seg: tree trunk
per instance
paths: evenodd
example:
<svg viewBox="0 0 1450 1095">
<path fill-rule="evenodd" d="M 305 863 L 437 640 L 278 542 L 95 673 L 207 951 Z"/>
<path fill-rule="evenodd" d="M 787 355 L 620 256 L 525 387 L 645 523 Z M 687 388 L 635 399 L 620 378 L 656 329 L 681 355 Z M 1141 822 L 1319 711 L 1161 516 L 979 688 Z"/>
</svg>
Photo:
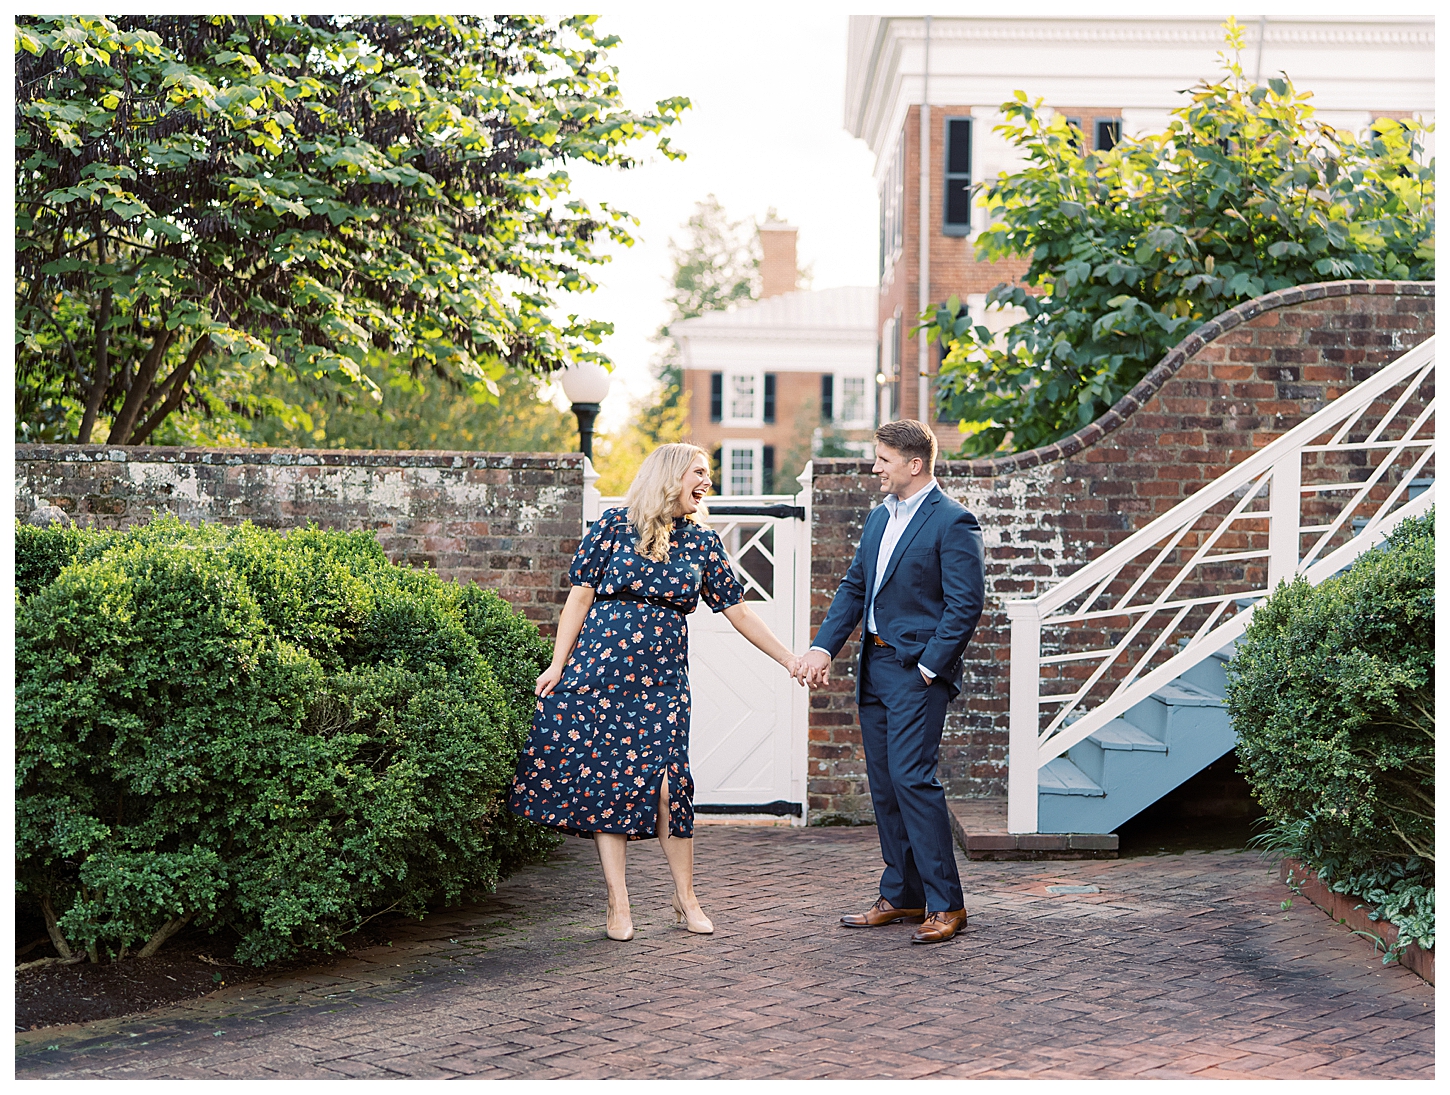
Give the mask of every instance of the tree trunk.
<svg viewBox="0 0 1450 1095">
<path fill-rule="evenodd" d="M 211 344 L 211 335 L 203 335 L 192 347 L 186 359 L 156 391 L 166 390 L 166 395 L 160 406 L 139 426 L 133 432 L 129 444 L 142 444 L 167 416 L 179 407 L 185 394 L 185 388 L 196 365 Z"/>
<path fill-rule="evenodd" d="M 159 950 L 162 945 L 190 922 L 196 913 L 192 912 L 180 917 L 171 919 L 155 932 L 145 945 L 137 954 L 137 958 L 150 958 Z"/>
<path fill-rule="evenodd" d="M 49 895 L 41 895 L 40 904 L 46 923 L 47 932 L 60 957 L 64 960 L 69 960 L 75 957 L 71 948 L 58 927 L 58 918 L 55 913 Z"/>
<path fill-rule="evenodd" d="M 104 395 L 110 384 L 109 341 L 109 324 L 113 300 L 113 290 L 108 286 L 102 292 L 96 325 L 95 358 L 90 387 L 86 394 L 85 409 L 77 440 L 82 444 L 89 443 Z M 97 215 L 95 226 L 98 265 L 105 266 L 105 244 Z"/>
<path fill-rule="evenodd" d="M 101 403 L 111 381 L 109 359 L 109 335 L 108 328 L 112 305 L 113 291 L 109 287 L 103 290 L 97 319 L 95 360 L 92 381 L 86 395 L 85 409 L 78 435 L 78 443 L 89 444 Z"/>
<path fill-rule="evenodd" d="M 163 329 L 157 335 L 150 350 L 140 363 L 124 403 L 112 427 L 109 443 L 121 445 L 133 443 L 130 439 L 142 408 L 166 353 L 175 338 L 175 332 Z"/>
</svg>

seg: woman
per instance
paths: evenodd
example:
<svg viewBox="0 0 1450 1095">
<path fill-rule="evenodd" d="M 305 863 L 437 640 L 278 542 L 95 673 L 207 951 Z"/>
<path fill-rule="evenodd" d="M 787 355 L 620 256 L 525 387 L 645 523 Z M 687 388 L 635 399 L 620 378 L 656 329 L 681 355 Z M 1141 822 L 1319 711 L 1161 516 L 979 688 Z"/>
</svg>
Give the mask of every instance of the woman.
<svg viewBox="0 0 1450 1095">
<path fill-rule="evenodd" d="M 536 679 L 538 702 L 533 729 L 516 771 L 509 809 L 538 823 L 594 839 L 605 877 L 608 897 L 606 935 L 621 942 L 634 936 L 624 872 L 627 840 L 658 835 L 675 884 L 674 910 L 692 933 L 709 934 L 714 930 L 693 890 L 693 786 L 687 756 L 690 715 L 686 618 L 701 597 L 758 648 L 796 675 L 798 661 L 748 606 L 717 533 L 698 522 L 711 481 L 706 453 L 694 445 L 679 443 L 663 445 L 647 456 L 626 497 L 627 508 L 607 510 L 587 533 L 569 569 L 572 588 L 560 617 L 551 665 Z"/>
</svg>

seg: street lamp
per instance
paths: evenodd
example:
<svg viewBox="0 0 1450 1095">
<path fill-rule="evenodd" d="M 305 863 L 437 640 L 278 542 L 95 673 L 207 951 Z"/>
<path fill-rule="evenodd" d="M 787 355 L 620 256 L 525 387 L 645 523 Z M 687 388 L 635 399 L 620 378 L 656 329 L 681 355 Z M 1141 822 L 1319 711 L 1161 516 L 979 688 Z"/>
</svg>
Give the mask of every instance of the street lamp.
<svg viewBox="0 0 1450 1095">
<path fill-rule="evenodd" d="M 604 367 L 594 362 L 585 361 L 572 364 L 560 373 L 558 379 L 577 419 L 580 437 L 580 451 L 592 461 L 592 446 L 593 426 L 600 409 L 600 404 L 608 394 L 611 380 L 610 375 Z"/>
</svg>

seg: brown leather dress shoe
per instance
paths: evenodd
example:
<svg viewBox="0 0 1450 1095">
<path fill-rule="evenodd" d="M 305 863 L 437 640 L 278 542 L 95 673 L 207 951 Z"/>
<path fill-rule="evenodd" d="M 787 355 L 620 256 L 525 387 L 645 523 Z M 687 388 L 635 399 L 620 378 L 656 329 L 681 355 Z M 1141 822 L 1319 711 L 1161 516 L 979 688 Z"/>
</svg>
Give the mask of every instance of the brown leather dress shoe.
<svg viewBox="0 0 1450 1095">
<path fill-rule="evenodd" d="M 841 925 L 849 927 L 874 927 L 897 923 L 906 920 L 920 921 L 925 915 L 924 908 L 910 909 L 896 909 L 883 897 L 879 897 L 865 914 L 847 914 L 840 918 Z"/>
<path fill-rule="evenodd" d="M 965 909 L 933 913 L 928 916 L 922 926 L 914 932 L 911 940 L 913 944 L 933 943 L 949 940 L 965 927 L 967 920 Z"/>
</svg>

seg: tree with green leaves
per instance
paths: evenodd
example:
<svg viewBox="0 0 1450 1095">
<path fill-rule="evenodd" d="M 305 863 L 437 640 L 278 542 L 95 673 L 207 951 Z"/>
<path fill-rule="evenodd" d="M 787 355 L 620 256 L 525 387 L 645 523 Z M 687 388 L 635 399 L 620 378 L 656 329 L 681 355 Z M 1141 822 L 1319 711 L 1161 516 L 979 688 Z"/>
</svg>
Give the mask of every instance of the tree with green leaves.
<svg viewBox="0 0 1450 1095">
<path fill-rule="evenodd" d="M 1020 451 L 1050 443 L 1086 425 L 1116 403 L 1190 330 L 1242 301 L 1296 284 L 1346 278 L 1422 279 L 1434 276 L 1434 162 L 1424 152 L 1425 125 L 1415 120 L 1377 119 L 1365 137 L 1338 130 L 1316 119 L 1309 94 L 1297 92 L 1286 76 L 1259 86 L 1245 77 L 1237 59 L 1243 31 L 1230 19 L 1222 80 L 1199 85 L 1163 134 L 1125 138 L 1111 150 L 1087 153 L 1083 133 L 1020 92 L 1002 108 L 1007 120 L 996 129 L 1020 152 L 1027 166 L 984 185 L 991 223 L 978 240 L 979 259 L 1028 258 L 1030 265 L 1021 283 L 999 285 L 987 295 L 988 308 L 1020 309 L 1020 320 L 995 333 L 953 299 L 920 317 L 929 334 L 944 345 L 938 398 L 967 434 L 961 453 L 977 457 L 1005 448 Z"/>
<path fill-rule="evenodd" d="M 16 24 L 17 264 L 17 417 L 19 438 L 141 444 L 178 409 L 208 406 L 209 386 L 228 369 L 312 378 L 353 396 L 381 395 L 362 364 L 374 350 L 398 355 L 412 371 L 483 383 L 491 393 L 508 370 L 545 375 L 575 360 L 595 359 L 608 323 L 555 313 L 556 294 L 589 289 L 603 243 L 631 244 L 629 214 L 569 196 L 571 162 L 630 167 L 635 143 L 654 134 L 659 151 L 675 157 L 663 132 L 689 103 L 676 97 L 642 112 L 626 108 L 606 53 L 618 40 L 598 33 L 592 17 L 480 16 L 21 16 Z"/>
</svg>

